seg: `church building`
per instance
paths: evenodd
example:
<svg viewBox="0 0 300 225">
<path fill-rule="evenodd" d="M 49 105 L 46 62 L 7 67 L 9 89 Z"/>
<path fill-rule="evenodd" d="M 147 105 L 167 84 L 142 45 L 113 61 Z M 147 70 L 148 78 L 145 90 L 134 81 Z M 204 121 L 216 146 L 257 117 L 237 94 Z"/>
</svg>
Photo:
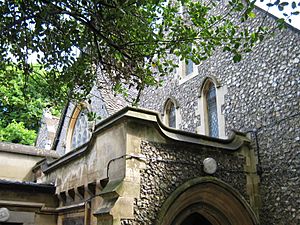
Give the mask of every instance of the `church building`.
<svg viewBox="0 0 300 225">
<path fill-rule="evenodd" d="M 99 90 L 93 88 L 89 101 L 78 103 L 69 102 L 59 119 L 46 114 L 43 119 L 38 139 L 35 147 L 0 142 L 0 225 L 267 225 L 295 225 L 300 224 L 300 40 L 300 31 L 289 26 L 256 45 L 252 52 L 245 53 L 241 62 L 233 63 L 229 53 L 218 51 L 213 56 L 197 65 L 192 62 L 179 61 L 176 73 L 165 78 L 162 86 L 158 88 L 146 88 L 142 94 L 139 107 L 129 107 L 122 97 L 112 95 L 110 87 Z M 263 20 L 270 25 L 275 23 L 275 18 L 258 8 L 254 10 L 257 16 L 249 26 L 255 26 Z"/>
</svg>

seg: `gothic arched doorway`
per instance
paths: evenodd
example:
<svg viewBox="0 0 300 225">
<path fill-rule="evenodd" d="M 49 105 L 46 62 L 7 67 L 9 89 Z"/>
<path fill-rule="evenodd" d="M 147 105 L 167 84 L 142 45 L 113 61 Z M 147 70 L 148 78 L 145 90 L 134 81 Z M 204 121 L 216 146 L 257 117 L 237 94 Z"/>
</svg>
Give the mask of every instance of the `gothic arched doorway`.
<svg viewBox="0 0 300 225">
<path fill-rule="evenodd" d="M 259 225 L 258 221 L 254 213 L 249 205 L 246 201 L 237 191 L 227 184 L 215 178 L 196 178 L 185 183 L 178 188 L 171 194 L 162 207 L 156 225 L 242 225 Z"/>
</svg>

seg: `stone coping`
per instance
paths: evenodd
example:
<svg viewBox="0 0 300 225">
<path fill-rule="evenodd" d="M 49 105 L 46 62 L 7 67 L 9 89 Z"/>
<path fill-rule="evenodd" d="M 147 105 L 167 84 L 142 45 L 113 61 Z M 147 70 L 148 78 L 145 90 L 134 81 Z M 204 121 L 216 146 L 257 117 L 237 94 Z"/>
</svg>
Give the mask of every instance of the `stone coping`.
<svg viewBox="0 0 300 225">
<path fill-rule="evenodd" d="M 251 143 L 244 133 L 233 130 L 233 133 L 231 137 L 227 139 L 222 139 L 199 134 L 193 133 L 172 128 L 168 127 L 161 121 L 160 116 L 158 112 L 146 109 L 129 107 L 127 106 L 115 114 L 111 116 L 97 124 L 94 132 L 93 136 L 102 131 L 110 127 L 115 123 L 125 119 L 125 118 L 134 120 L 139 121 L 143 120 L 145 122 L 152 123 L 162 136 L 168 139 L 185 143 L 213 147 L 217 148 L 221 148 L 225 150 L 237 150 L 245 143 Z"/>
<path fill-rule="evenodd" d="M 107 129 L 119 123 L 124 122 L 124 120 L 131 121 L 142 121 L 153 125 L 159 132 L 164 138 L 177 142 L 205 146 L 212 147 L 216 149 L 220 149 L 230 151 L 236 151 L 244 144 L 250 144 L 249 140 L 244 133 L 234 131 L 233 135 L 228 139 L 221 139 L 193 133 L 188 132 L 175 129 L 165 126 L 160 119 L 159 113 L 155 111 L 144 109 L 129 107 L 125 107 L 113 115 L 99 122 L 96 126 L 95 130 L 92 135 L 91 140 L 87 143 L 69 152 L 58 159 L 51 162 L 48 165 L 43 171 L 44 173 L 48 173 L 64 165 L 69 162 L 86 154 L 91 148 L 98 133 L 103 132 Z"/>
<path fill-rule="evenodd" d="M 25 145 L 17 144 L 12 143 L 0 142 L 0 153 L 2 152 L 13 153 L 17 154 L 34 156 L 41 157 L 46 157 L 59 158 L 59 156 L 56 152 L 52 150 L 40 149 L 33 146 L 29 146 Z"/>
</svg>

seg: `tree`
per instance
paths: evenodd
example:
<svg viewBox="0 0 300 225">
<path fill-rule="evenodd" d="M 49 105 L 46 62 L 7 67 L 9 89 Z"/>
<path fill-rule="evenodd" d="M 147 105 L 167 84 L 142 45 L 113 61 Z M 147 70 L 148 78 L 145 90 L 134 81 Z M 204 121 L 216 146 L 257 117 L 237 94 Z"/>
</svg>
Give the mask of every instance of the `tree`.
<svg viewBox="0 0 300 225">
<path fill-rule="evenodd" d="M 41 79 L 43 72 L 39 69 L 39 65 L 35 65 L 30 76 L 26 76 L 18 69 L 12 66 L 7 66 L 4 71 L 0 71 L 0 94 L 1 98 L 0 103 L 0 141 L 6 141 L 15 143 L 28 144 L 33 145 L 35 141 L 37 129 L 39 128 L 39 124 L 44 108 L 48 107 L 51 101 L 47 93 L 42 91 L 47 83 L 40 81 L 38 83 L 37 79 Z M 57 106 L 56 110 L 60 108 Z"/>
<path fill-rule="evenodd" d="M 0 123 L 0 141 L 10 142 L 14 143 L 18 143 L 28 145 L 34 145 L 36 137 L 36 131 L 34 130 L 29 130 L 24 127 L 24 123 L 22 122 L 16 122 L 15 120 L 13 121 L 5 127 L 2 127 Z"/>
<path fill-rule="evenodd" d="M 126 92 L 127 88 L 134 87 L 140 92 L 147 85 L 160 85 L 157 77 L 170 74 L 176 66 L 170 55 L 174 55 L 182 59 L 192 59 L 196 64 L 211 56 L 217 48 L 221 48 L 225 51 L 231 52 L 235 62 L 240 61 L 243 53 L 251 51 L 254 45 L 268 35 L 273 29 L 262 25 L 253 30 L 247 27 L 241 27 L 230 20 L 234 15 L 238 15 L 242 23 L 255 17 L 253 10 L 255 1 L 243 0 L 218 1 L 212 0 L 203 1 L 183 0 L 178 1 L 156 0 L 79 0 L 75 1 L 71 0 L 52 1 L 48 0 L 25 1 L 21 0 L 8 0 L 0 2 L 0 11 L 1 19 L 0 28 L 1 32 L 0 41 L 0 68 L 5 69 L 13 56 L 19 69 L 23 70 L 26 76 L 31 76 L 32 70 L 31 66 L 28 62 L 28 55 L 35 52 L 41 65 L 47 73 L 44 79 L 48 86 L 48 90 L 61 90 L 50 94 L 53 98 L 59 100 L 86 96 L 96 83 L 97 78 L 95 66 L 113 83 L 115 92 Z M 270 6 L 276 6 L 282 11 L 289 3 L 277 0 Z M 292 2 L 293 13 L 287 16 L 300 14 L 296 10 L 300 3 Z M 225 8 L 219 9 L 219 4 L 225 4 Z M 281 25 L 284 20 L 279 20 Z M 77 50 L 81 54 L 76 54 Z"/>
</svg>

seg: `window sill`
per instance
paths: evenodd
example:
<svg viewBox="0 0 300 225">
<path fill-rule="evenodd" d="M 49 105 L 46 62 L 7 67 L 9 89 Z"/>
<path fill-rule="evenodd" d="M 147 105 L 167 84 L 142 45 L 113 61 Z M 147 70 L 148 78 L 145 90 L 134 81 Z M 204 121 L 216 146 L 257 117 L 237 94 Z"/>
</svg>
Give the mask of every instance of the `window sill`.
<svg viewBox="0 0 300 225">
<path fill-rule="evenodd" d="M 195 71 L 187 75 L 182 78 L 179 78 L 179 85 L 180 85 L 193 78 L 197 76 L 199 74 Z"/>
</svg>

